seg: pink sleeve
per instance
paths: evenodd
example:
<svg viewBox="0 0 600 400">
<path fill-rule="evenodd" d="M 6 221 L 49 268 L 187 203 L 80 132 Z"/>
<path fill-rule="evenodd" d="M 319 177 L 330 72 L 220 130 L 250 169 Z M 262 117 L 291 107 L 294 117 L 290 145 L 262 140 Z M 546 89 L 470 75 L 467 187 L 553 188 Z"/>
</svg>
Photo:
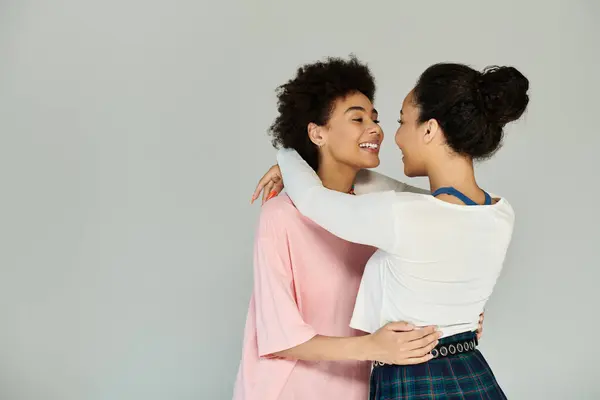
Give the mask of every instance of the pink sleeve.
<svg viewBox="0 0 600 400">
<path fill-rule="evenodd" d="M 254 255 L 254 295 L 256 310 L 256 326 L 259 356 L 266 356 L 281 351 L 289 349 L 306 342 L 316 335 L 315 330 L 304 321 L 299 311 L 294 288 L 294 279 L 291 265 L 287 235 L 285 228 L 285 214 L 275 206 L 277 202 L 272 201 L 273 205 L 266 203 L 262 210 L 255 242 Z"/>
</svg>

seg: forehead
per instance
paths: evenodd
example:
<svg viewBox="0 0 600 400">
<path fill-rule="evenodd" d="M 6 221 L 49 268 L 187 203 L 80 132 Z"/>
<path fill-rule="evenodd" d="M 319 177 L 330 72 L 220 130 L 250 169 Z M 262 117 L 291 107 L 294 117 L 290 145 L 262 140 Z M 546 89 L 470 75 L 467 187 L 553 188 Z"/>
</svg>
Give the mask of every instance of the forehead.
<svg viewBox="0 0 600 400">
<path fill-rule="evenodd" d="M 402 113 L 404 114 L 408 112 L 411 112 L 416 108 L 413 100 L 414 98 L 413 94 L 413 90 L 411 90 L 405 97 L 402 104 Z"/>
<path fill-rule="evenodd" d="M 346 96 L 342 98 L 338 98 L 334 104 L 333 112 L 342 114 L 346 112 L 349 108 L 354 107 L 360 107 L 364 109 L 367 113 L 371 113 L 375 112 L 373 105 L 369 99 L 365 95 L 361 93 L 354 93 Z"/>
</svg>

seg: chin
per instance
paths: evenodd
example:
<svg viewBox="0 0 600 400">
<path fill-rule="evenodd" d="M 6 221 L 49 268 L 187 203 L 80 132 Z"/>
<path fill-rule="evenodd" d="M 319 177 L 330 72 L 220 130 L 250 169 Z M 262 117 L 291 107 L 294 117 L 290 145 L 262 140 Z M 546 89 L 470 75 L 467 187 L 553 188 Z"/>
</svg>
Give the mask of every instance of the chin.
<svg viewBox="0 0 600 400">
<path fill-rule="evenodd" d="M 362 164 L 361 168 L 375 168 L 379 166 L 380 165 L 380 161 L 379 157 L 374 158 L 369 160 L 363 160 L 365 161 L 360 164 Z"/>
<path fill-rule="evenodd" d="M 405 164 L 404 167 L 404 175 L 411 178 L 416 177 L 421 175 L 417 173 L 416 172 L 414 169 L 412 169 Z"/>
<path fill-rule="evenodd" d="M 346 158 L 344 164 L 352 167 L 358 170 L 363 169 L 369 169 L 378 167 L 380 164 L 380 157 L 376 154 L 359 154 L 361 155 Z"/>
<path fill-rule="evenodd" d="M 422 171 L 418 171 L 409 169 L 405 166 L 404 171 L 405 176 L 410 177 L 408 178 L 423 177 L 428 175 L 426 173 Z"/>
</svg>

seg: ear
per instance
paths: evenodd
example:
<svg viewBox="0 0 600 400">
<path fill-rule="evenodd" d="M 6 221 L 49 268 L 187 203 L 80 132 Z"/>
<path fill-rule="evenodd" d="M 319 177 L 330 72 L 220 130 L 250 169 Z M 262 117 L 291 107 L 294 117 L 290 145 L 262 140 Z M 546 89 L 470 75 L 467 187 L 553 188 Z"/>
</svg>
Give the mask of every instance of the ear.
<svg viewBox="0 0 600 400">
<path fill-rule="evenodd" d="M 423 124 L 423 129 L 425 130 L 423 138 L 425 143 L 428 144 L 432 142 L 436 137 L 441 135 L 441 128 L 438 123 L 436 119 L 431 119 L 429 120 Z"/>
<path fill-rule="evenodd" d="M 323 129 L 322 127 L 312 122 L 308 124 L 307 128 L 307 132 L 310 140 L 319 147 L 322 147 L 326 142 L 326 138 L 324 134 Z"/>
</svg>

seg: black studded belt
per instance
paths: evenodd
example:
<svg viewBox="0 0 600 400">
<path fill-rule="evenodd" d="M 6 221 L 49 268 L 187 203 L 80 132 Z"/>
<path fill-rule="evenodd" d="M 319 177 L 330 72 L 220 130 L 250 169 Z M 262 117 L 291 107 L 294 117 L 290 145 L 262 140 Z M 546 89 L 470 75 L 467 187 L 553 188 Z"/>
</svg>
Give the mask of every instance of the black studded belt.
<svg viewBox="0 0 600 400">
<path fill-rule="evenodd" d="M 441 339 L 437 346 L 430 352 L 433 357 L 432 360 L 458 355 L 475 351 L 478 344 L 477 336 L 475 332 L 468 332 L 447 337 Z M 373 363 L 374 367 L 393 366 L 393 364 L 387 364 L 382 362 L 376 361 Z"/>
</svg>

